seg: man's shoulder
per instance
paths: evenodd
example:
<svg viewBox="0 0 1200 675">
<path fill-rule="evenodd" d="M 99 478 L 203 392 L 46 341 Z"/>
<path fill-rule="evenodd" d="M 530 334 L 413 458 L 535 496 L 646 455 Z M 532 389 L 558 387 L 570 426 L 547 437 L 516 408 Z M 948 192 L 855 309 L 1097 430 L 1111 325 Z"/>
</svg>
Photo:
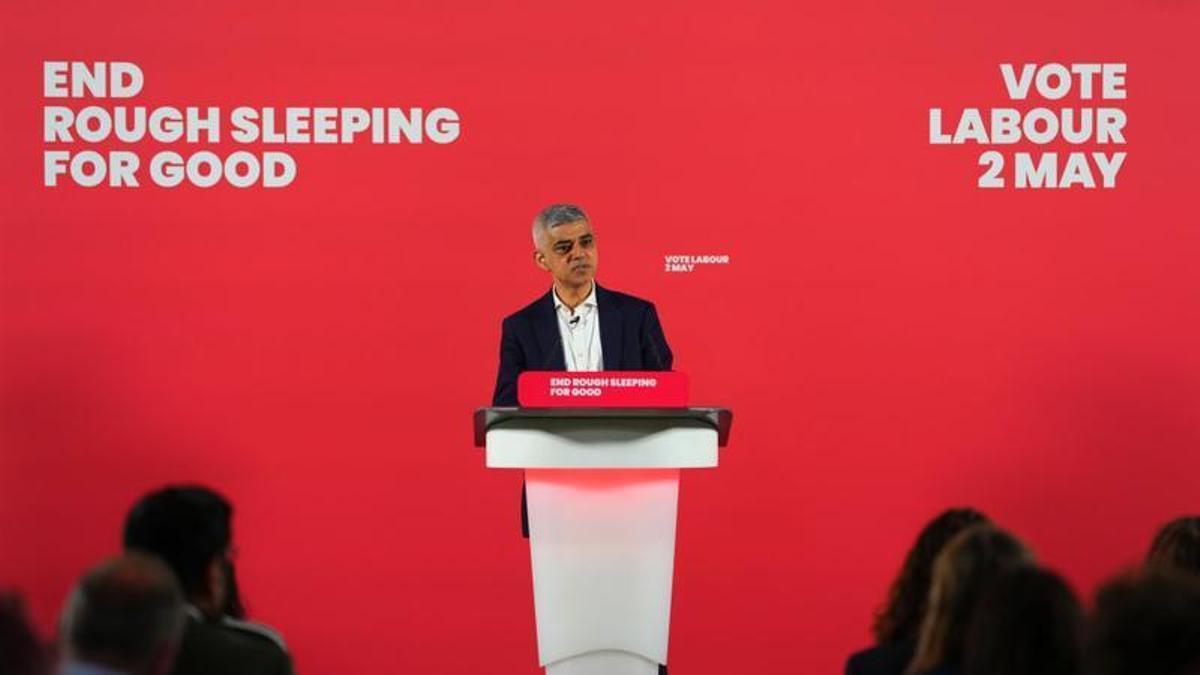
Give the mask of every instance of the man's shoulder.
<svg viewBox="0 0 1200 675">
<path fill-rule="evenodd" d="M 535 316 L 543 308 L 543 304 L 547 301 L 548 293 L 544 293 L 520 309 L 510 314 L 503 319 L 506 324 L 511 324 L 515 322 L 525 321 L 530 317 Z"/>
<path fill-rule="evenodd" d="M 213 668 L 229 668 L 228 673 L 257 672 L 264 667 L 278 667 L 290 660 L 284 644 L 278 633 L 263 624 L 235 620 L 226 618 L 219 621 L 189 621 L 177 660 L 176 675 L 187 673 L 213 672 Z"/>
<path fill-rule="evenodd" d="M 597 287 L 597 301 L 603 313 L 606 306 L 614 307 L 622 311 L 642 311 L 653 306 L 651 302 L 636 296 L 604 287 Z"/>
<path fill-rule="evenodd" d="M 607 308 L 614 308 L 618 311 L 625 313 L 640 313 L 653 306 L 651 302 L 636 296 L 602 286 L 597 285 L 597 301 L 602 312 Z M 548 292 L 539 296 L 527 305 L 505 317 L 504 323 L 511 326 L 529 321 L 542 315 L 546 308 L 544 304 L 548 302 Z"/>
<path fill-rule="evenodd" d="M 274 645 L 280 650 L 286 652 L 287 648 L 280 633 L 268 625 L 256 622 L 242 620 L 224 616 L 219 623 L 220 626 L 236 634 L 260 643 L 265 641 Z"/>
<path fill-rule="evenodd" d="M 892 642 L 866 648 L 853 654 L 848 658 L 845 669 L 846 675 L 874 675 L 880 673 L 892 673 L 901 672 L 912 659 L 916 647 L 910 642 Z"/>
</svg>

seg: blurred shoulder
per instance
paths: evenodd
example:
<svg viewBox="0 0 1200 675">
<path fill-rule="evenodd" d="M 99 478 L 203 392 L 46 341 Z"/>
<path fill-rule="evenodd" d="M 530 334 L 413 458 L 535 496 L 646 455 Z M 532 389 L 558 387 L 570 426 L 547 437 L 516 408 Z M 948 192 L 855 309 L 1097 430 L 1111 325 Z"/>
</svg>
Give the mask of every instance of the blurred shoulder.
<svg viewBox="0 0 1200 675">
<path fill-rule="evenodd" d="M 845 675 L 899 675 L 903 673 L 912 659 L 914 648 L 912 644 L 905 642 L 897 642 L 878 645 L 864 649 L 853 654 L 848 658 L 845 667 Z"/>
<path fill-rule="evenodd" d="M 292 672 L 291 660 L 281 636 L 278 632 L 262 624 L 225 618 L 217 621 L 205 621 L 192 618 L 186 628 L 172 675 L 236 675 L 283 674 Z"/>
<path fill-rule="evenodd" d="M 229 617 L 223 617 L 219 623 L 223 627 L 237 634 L 273 644 L 282 652 L 287 652 L 287 647 L 280 633 L 266 624 L 236 619 Z"/>
</svg>

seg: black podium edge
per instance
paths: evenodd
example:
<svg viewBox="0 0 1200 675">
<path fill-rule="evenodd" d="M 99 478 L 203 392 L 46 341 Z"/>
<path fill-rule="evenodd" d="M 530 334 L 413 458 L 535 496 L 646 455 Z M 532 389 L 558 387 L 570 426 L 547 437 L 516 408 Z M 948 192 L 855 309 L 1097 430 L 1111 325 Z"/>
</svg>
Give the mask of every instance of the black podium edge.
<svg viewBox="0 0 1200 675">
<path fill-rule="evenodd" d="M 699 407 L 679 408 L 531 408 L 509 407 L 482 407 L 474 411 L 474 447 L 486 447 L 486 432 L 498 423 L 514 419 L 644 419 L 648 418 L 690 420 L 698 420 L 708 424 L 718 431 L 718 447 L 727 446 L 732 420 L 732 411 L 725 408 Z"/>
</svg>

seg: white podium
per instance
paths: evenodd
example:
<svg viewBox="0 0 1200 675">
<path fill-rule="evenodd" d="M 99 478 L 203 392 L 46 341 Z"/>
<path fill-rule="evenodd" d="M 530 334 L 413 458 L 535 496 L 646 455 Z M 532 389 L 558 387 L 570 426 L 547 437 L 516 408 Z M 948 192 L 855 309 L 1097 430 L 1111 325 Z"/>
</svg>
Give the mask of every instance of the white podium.
<svg viewBox="0 0 1200 675">
<path fill-rule="evenodd" d="M 539 661 L 549 675 L 657 675 L 660 664 L 666 664 L 680 469 L 709 468 L 718 465 L 718 450 L 727 440 L 731 417 L 729 410 L 713 408 L 619 409 L 550 409 L 486 408 L 475 412 L 475 445 L 485 447 L 487 467 L 525 470 Z"/>
</svg>

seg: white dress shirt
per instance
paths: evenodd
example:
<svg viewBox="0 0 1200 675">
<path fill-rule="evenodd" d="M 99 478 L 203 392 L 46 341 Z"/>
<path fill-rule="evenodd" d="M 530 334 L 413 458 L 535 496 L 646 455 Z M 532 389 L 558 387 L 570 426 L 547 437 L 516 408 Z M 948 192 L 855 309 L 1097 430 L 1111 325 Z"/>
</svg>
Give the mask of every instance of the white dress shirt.
<svg viewBox="0 0 1200 675">
<path fill-rule="evenodd" d="M 564 304 L 558 295 L 556 290 L 552 290 L 564 354 L 567 371 L 596 371 L 603 370 L 603 360 L 600 335 L 599 310 L 596 298 L 596 286 L 593 281 L 589 295 L 573 310 Z"/>
</svg>

